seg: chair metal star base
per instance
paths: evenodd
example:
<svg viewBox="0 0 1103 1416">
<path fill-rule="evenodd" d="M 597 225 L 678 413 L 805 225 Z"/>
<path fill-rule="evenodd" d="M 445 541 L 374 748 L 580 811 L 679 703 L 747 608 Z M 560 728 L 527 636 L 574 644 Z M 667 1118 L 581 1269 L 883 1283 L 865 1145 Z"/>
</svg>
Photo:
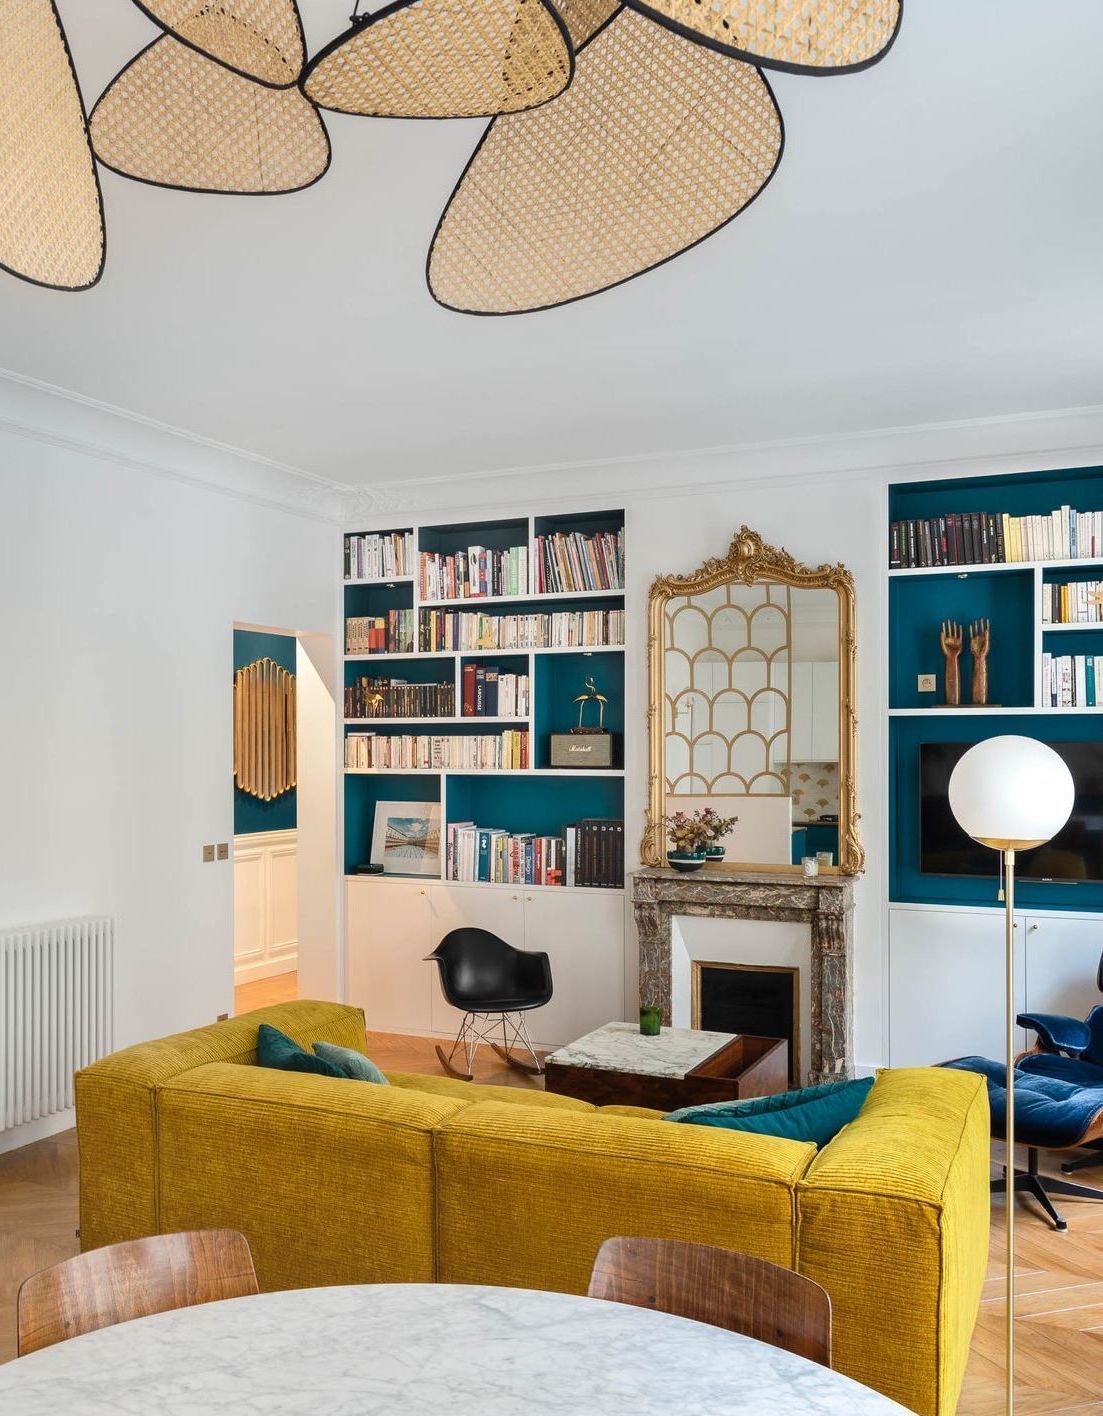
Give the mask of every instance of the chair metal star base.
<svg viewBox="0 0 1103 1416">
<path fill-rule="evenodd" d="M 523 1013 L 478 1013 L 468 1012 L 461 1023 L 458 1034 L 447 1054 L 441 1045 L 436 1045 L 436 1053 L 443 1068 L 452 1077 L 467 1081 L 473 1081 L 473 1065 L 479 1044 L 484 1043 L 512 1068 L 534 1076 L 543 1075 L 544 1069 L 529 1036 Z M 513 1033 L 512 1044 L 526 1050 L 532 1061 L 525 1061 L 513 1054 L 507 1028 Z M 455 1065 L 455 1055 L 462 1046 L 466 1067 L 465 1072 Z M 496 1042 L 490 1033 L 500 1025 L 501 1043 Z"/>
<path fill-rule="evenodd" d="M 1103 1190 L 1077 1184 L 1054 1177 L 1040 1175 L 1038 1167 L 1038 1149 L 1028 1148 L 1028 1168 L 1026 1172 L 1016 1171 L 1014 1177 L 1014 1190 L 1016 1194 L 1026 1193 L 1032 1195 L 1040 1204 L 1056 1230 L 1062 1232 L 1068 1230 L 1068 1223 L 1052 1203 L 1050 1195 L 1099 1200 L 1103 1200 Z M 1004 1178 L 991 1181 L 991 1194 L 1007 1194 L 1007 1172 L 1005 1167 Z"/>
<path fill-rule="evenodd" d="M 1094 1153 L 1062 1164 L 1061 1169 L 1064 1173 L 1069 1174 L 1085 1169 L 1096 1167 L 1103 1165 L 1103 1141 L 1091 1142 L 1088 1148 L 1094 1151 Z"/>
</svg>

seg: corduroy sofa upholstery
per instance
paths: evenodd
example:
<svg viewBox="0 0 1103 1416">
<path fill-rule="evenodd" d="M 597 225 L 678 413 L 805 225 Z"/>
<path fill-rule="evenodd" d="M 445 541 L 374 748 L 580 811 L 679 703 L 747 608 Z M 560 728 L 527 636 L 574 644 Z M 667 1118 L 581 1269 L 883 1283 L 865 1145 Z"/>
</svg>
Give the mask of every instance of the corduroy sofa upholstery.
<svg viewBox="0 0 1103 1416">
<path fill-rule="evenodd" d="M 835 1366 L 924 1416 L 951 1416 L 960 1388 L 987 1263 L 989 1105 L 982 1077 L 932 1068 L 881 1073 L 859 1117 L 824 1148 L 777 1138 L 667 1123 L 641 1108 L 604 1107 L 528 1090 L 473 1085 L 438 1076 L 390 1073 L 391 1087 L 257 1068 L 257 1024 L 267 1021 L 306 1045 L 321 1039 L 367 1051 L 363 1014 L 342 1005 L 298 1001 L 115 1053 L 77 1074 L 76 1086 L 83 1249 L 159 1232 L 225 1225 L 248 1235 L 263 1290 L 342 1283 L 433 1281 L 498 1284 L 584 1293 L 598 1245 L 614 1233 L 665 1236 L 726 1246 L 795 1268 L 822 1283 L 833 1299 Z"/>
</svg>

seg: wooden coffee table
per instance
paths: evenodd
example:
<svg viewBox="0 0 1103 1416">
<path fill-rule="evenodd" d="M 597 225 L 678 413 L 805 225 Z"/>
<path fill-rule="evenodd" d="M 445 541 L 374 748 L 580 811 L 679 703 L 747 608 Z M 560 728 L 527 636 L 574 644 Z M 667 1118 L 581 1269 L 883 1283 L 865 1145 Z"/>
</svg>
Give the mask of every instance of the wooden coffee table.
<svg viewBox="0 0 1103 1416">
<path fill-rule="evenodd" d="M 788 1043 L 783 1039 L 664 1027 L 657 1037 L 642 1036 L 637 1023 L 612 1022 L 549 1055 L 545 1060 L 545 1090 L 603 1105 L 635 1105 L 667 1111 L 710 1102 L 747 1099 L 788 1090 Z"/>
</svg>

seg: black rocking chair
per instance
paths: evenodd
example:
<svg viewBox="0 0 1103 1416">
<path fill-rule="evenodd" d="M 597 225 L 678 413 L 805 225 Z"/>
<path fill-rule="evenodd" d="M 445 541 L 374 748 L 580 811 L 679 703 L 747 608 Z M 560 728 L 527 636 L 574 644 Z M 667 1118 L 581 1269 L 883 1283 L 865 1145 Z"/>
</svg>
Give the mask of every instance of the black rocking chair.
<svg viewBox="0 0 1103 1416">
<path fill-rule="evenodd" d="M 426 960 L 438 964 L 442 991 L 447 1002 L 464 1013 L 463 1022 L 448 1054 L 439 1044 L 435 1049 L 444 1070 L 457 1079 L 473 1081 L 472 1065 L 480 1042 L 486 1042 L 509 1066 L 532 1075 L 542 1075 L 544 1069 L 528 1035 L 524 1013 L 547 1004 L 554 994 L 548 954 L 518 950 L 494 934 L 481 928 L 465 927 L 450 931 Z M 526 1050 L 532 1061 L 524 1061 L 512 1054 L 506 1026 L 512 1031 L 512 1043 Z M 467 1071 L 461 1071 L 453 1061 L 462 1044 Z M 491 1039 L 490 1031 L 501 1024 L 501 1045 Z"/>
</svg>

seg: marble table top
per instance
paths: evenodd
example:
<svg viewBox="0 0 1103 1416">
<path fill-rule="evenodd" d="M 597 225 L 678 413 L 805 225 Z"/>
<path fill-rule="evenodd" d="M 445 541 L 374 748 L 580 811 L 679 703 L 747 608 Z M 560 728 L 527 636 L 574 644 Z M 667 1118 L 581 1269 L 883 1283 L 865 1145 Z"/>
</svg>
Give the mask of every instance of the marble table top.
<svg viewBox="0 0 1103 1416">
<path fill-rule="evenodd" d="M 674 1416 L 724 1416 L 766 1412 L 779 1416 L 891 1416 L 904 1408 L 834 1372 L 756 1340 L 659 1312 L 567 1295 L 513 1289 L 426 1284 L 349 1286 L 270 1293 L 159 1314 L 86 1334 L 0 1366 L 0 1410 L 21 1416 L 391 1416 Z"/>
<path fill-rule="evenodd" d="M 663 1027 L 659 1036 L 643 1036 L 636 1022 L 612 1022 L 552 1053 L 545 1060 L 546 1064 L 628 1072 L 639 1075 L 680 1078 L 722 1047 L 734 1041 L 737 1035 L 722 1032 Z"/>
</svg>

